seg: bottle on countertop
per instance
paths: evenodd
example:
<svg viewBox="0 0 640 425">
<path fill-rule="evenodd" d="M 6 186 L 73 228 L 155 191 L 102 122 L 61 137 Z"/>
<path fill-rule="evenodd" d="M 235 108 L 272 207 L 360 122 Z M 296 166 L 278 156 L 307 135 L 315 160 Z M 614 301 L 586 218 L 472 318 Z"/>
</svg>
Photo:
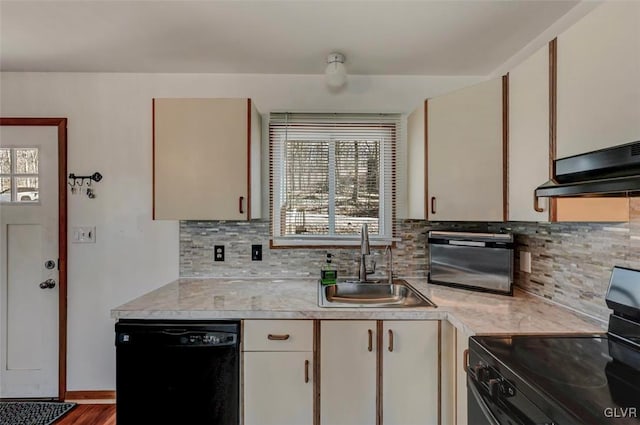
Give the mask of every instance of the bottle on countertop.
<svg viewBox="0 0 640 425">
<path fill-rule="evenodd" d="M 331 259 L 333 254 L 327 252 L 326 263 L 321 270 L 321 283 L 324 285 L 332 285 L 336 284 L 337 280 L 337 271 L 333 264 Z"/>
</svg>

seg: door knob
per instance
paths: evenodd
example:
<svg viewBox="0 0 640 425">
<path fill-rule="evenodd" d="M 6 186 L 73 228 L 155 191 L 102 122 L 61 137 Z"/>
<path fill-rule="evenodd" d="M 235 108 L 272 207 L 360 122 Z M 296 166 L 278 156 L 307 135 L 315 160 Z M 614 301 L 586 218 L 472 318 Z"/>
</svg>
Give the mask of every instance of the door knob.
<svg viewBox="0 0 640 425">
<path fill-rule="evenodd" d="M 39 287 L 42 289 L 50 289 L 55 287 L 56 285 L 56 284 L 55 280 L 51 279 L 47 279 L 47 280 L 41 283 L 40 283 Z"/>
</svg>

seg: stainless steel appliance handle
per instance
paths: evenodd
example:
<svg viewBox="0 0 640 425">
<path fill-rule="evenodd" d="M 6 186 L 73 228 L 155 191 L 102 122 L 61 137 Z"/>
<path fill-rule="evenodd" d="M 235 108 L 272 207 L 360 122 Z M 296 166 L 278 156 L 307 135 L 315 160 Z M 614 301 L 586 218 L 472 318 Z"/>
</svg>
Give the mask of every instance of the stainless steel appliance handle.
<svg viewBox="0 0 640 425">
<path fill-rule="evenodd" d="M 468 378 L 468 387 L 479 407 L 482 412 L 487 420 L 489 421 L 491 425 L 501 425 L 499 421 L 491 411 L 485 402 L 482 396 L 476 388 L 475 383 L 472 378 Z"/>
<path fill-rule="evenodd" d="M 463 246 L 478 247 L 486 247 L 486 242 L 472 241 L 450 240 L 449 240 L 449 245 Z"/>
</svg>

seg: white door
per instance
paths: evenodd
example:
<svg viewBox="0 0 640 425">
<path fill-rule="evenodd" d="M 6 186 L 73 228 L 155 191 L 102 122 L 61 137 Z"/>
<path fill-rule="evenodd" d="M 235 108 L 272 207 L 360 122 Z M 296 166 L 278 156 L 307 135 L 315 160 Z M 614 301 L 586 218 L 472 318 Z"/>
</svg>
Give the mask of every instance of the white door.
<svg viewBox="0 0 640 425">
<path fill-rule="evenodd" d="M 244 352 L 244 425 L 312 425 L 314 416 L 313 405 L 313 352 Z"/>
<path fill-rule="evenodd" d="M 377 415 L 376 402 L 376 361 L 377 357 L 376 330 L 376 321 L 338 321 L 329 320 L 321 322 L 321 353 L 320 357 L 321 367 L 321 425 L 354 425 L 375 424 Z"/>
<path fill-rule="evenodd" d="M 438 341 L 438 321 L 383 321 L 383 380 L 383 424 L 388 425 L 428 425 L 438 423 L 438 370 L 439 366 L 438 361 L 439 350 Z"/>
<path fill-rule="evenodd" d="M 428 100 L 428 170 L 428 219 L 435 221 L 503 221 L 503 162 L 502 117 L 502 80 L 497 78 Z"/>
<path fill-rule="evenodd" d="M 8 398 L 45 397 L 58 397 L 58 199 L 57 126 L 0 126 L 0 348 L 0 397 Z"/>
</svg>

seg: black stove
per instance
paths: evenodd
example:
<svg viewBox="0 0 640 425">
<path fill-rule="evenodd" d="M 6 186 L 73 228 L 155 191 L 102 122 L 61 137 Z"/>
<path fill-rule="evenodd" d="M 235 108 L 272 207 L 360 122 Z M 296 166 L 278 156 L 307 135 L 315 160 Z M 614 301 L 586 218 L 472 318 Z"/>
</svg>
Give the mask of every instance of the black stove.
<svg viewBox="0 0 640 425">
<path fill-rule="evenodd" d="M 613 271 L 607 298 L 607 305 L 614 310 L 609 322 L 609 331 L 603 334 L 493 337 L 472 337 L 469 344 L 468 393 L 469 424 L 511 425 L 516 424 L 640 424 L 640 271 L 616 267 Z"/>
</svg>

